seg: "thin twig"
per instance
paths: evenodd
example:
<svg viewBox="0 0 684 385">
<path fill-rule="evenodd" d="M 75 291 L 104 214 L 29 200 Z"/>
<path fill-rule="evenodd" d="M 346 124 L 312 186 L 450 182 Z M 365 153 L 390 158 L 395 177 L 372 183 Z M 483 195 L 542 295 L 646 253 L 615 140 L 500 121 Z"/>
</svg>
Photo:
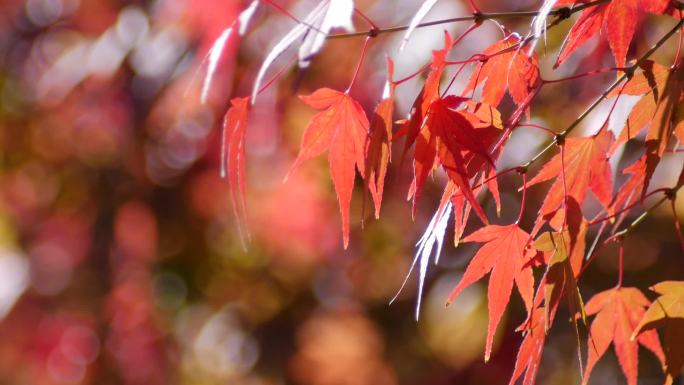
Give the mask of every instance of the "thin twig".
<svg viewBox="0 0 684 385">
<path fill-rule="evenodd" d="M 535 17 L 539 15 L 540 11 L 524 11 L 520 12 L 475 13 L 474 15 L 437 20 L 418 24 L 416 29 L 439 25 L 470 21 L 498 20 L 515 18 L 530 17 Z M 404 31 L 408 29 L 409 25 L 403 25 L 394 27 L 373 29 L 349 33 L 333 34 L 327 36 L 327 39 L 340 39 L 367 36 L 376 36 L 382 34 L 398 32 Z M 608 2 L 610 0 L 599 0 L 582 4 L 571 8 L 567 7 L 563 7 L 549 12 L 547 16 L 556 16 L 561 20 L 567 19 L 573 14 L 588 8 Z"/>
</svg>

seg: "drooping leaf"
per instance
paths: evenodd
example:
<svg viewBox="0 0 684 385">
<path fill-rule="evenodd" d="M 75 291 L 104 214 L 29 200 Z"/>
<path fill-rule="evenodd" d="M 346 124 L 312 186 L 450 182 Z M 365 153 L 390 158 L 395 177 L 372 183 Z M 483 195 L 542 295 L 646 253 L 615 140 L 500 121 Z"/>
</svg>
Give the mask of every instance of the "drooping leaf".
<svg viewBox="0 0 684 385">
<path fill-rule="evenodd" d="M 643 199 L 647 191 L 651 178 L 660 159 L 657 155 L 650 151 L 647 151 L 642 157 L 633 164 L 623 170 L 623 173 L 630 175 L 629 179 L 623 183 L 618 190 L 613 201 L 610 206 L 608 212 L 613 215 Z M 628 212 L 626 212 L 616 218 L 615 226 L 619 225 Z"/>
<path fill-rule="evenodd" d="M 417 263 L 419 267 L 418 276 L 418 289 L 415 313 L 415 319 L 419 321 L 423 289 L 424 289 L 425 279 L 430 258 L 434 254 L 434 263 L 437 264 L 441 253 L 449 217 L 452 210 L 452 205 L 448 201 L 445 206 L 440 205 L 430 221 L 426 230 L 418 242 L 415 255 L 411 266 L 402 284 L 397 293 L 390 302 L 390 304 L 395 301 L 405 286 Z"/>
<path fill-rule="evenodd" d="M 526 247 L 530 240 L 529 234 L 520 228 L 517 224 L 507 226 L 491 225 L 482 228 L 465 238 L 463 242 L 475 242 L 484 243 L 470 262 L 461 280 L 449 296 L 448 303 L 453 302 L 462 290 L 483 278 L 487 273 L 491 272 L 488 288 L 488 300 L 489 316 L 488 333 L 485 352 L 485 362 L 490 358 L 494 334 L 505 309 L 507 307 L 514 282 L 529 312 L 532 307 L 534 292 L 534 279 L 531 268 L 527 263 L 530 257 Z"/>
<path fill-rule="evenodd" d="M 565 140 L 564 149 L 565 154 L 559 153 L 547 163 L 534 178 L 527 183 L 528 187 L 548 180 L 555 179 L 545 198 L 539 211 L 540 219 L 555 213 L 564 202 L 566 191 L 568 196 L 573 198 L 581 206 L 590 188 L 598 199 L 607 208 L 612 198 L 612 176 L 609 161 L 608 151 L 613 141 L 613 135 L 605 127 L 596 135 L 587 137 L 569 138 Z M 563 174 L 565 179 L 565 185 L 563 179 Z"/>
<path fill-rule="evenodd" d="M 674 132 L 680 139 L 684 139 L 681 128 L 684 120 L 684 112 L 680 104 L 684 98 L 684 70 L 680 68 L 670 69 L 653 62 L 647 62 L 642 66 L 642 70 L 627 83 L 623 89 L 618 89 L 608 96 L 616 96 L 620 93 L 631 95 L 642 95 L 641 99 L 636 103 L 629 115 L 625 125 L 614 145 L 612 151 L 618 146 L 640 134 L 644 129 L 649 128 L 646 137 L 646 141 L 649 151 L 654 152 L 660 157 L 666 150 L 669 139 Z"/>
<path fill-rule="evenodd" d="M 592 7 L 586 10 L 582 13 L 577 21 L 573 26 L 563 44 L 563 46 L 554 66 L 557 67 L 565 61 L 570 55 L 574 51 L 581 46 L 598 32 L 600 31 L 607 6 L 606 4 L 602 4 L 595 7 Z"/>
<path fill-rule="evenodd" d="M 659 144 L 657 152 L 659 156 L 665 152 L 668 140 L 673 133 L 678 133 L 675 129 L 680 124 L 682 117 L 682 108 L 681 103 L 684 96 L 684 69 L 678 67 L 670 72 L 659 97 L 657 103 L 646 139 L 647 142 L 654 142 Z M 677 136 L 681 139 L 681 135 Z"/>
<path fill-rule="evenodd" d="M 562 232 L 567 246 L 568 256 L 574 277 L 577 277 L 582 267 L 585 256 L 586 242 L 586 236 L 589 225 L 581 210 L 579 203 L 572 197 L 568 197 L 564 209 L 559 210 L 549 222 L 550 226 L 558 233 Z M 550 259 L 546 257 L 546 262 Z"/>
<path fill-rule="evenodd" d="M 206 57 L 203 61 L 207 63 L 207 68 L 201 91 L 201 102 L 205 103 L 207 99 L 219 61 L 226 46 L 228 41 L 233 33 L 233 29 L 237 28 L 240 36 L 244 35 L 251 19 L 259 5 L 260 0 L 253 0 L 247 8 L 241 12 L 237 19 L 227 28 L 221 34 L 216 40 L 210 49 Z"/>
<path fill-rule="evenodd" d="M 500 136 L 503 126 L 500 112 L 494 107 L 481 103 L 475 103 L 471 101 L 462 102 L 467 109 L 459 111 L 473 126 L 477 130 L 484 147 L 491 147 Z M 440 203 L 440 208 L 451 202 L 454 214 L 454 245 L 457 246 L 462 238 L 465 227 L 472 211 L 472 207 L 469 201 L 451 178 L 445 188 Z M 495 200 L 498 212 L 500 211 L 501 199 L 499 194 L 497 180 L 495 176 L 496 171 L 487 160 L 472 153 L 466 153 L 463 158 L 468 175 L 474 175 L 480 172 L 484 181 L 475 186 L 472 190 L 474 196 L 478 196 L 486 185 Z"/>
<path fill-rule="evenodd" d="M 545 330 L 549 329 L 551 325 L 552 316 L 556 311 L 561 300 L 565 295 L 571 313 L 581 312 L 583 321 L 585 319 L 583 302 L 577 286 L 576 274 L 573 270 L 573 265 L 570 258 L 572 251 L 569 243 L 570 239 L 567 233 L 545 232 L 534 241 L 534 248 L 544 253 L 547 267 L 544 280 L 545 318 Z"/>
<path fill-rule="evenodd" d="M 323 46 L 328 35 L 333 28 L 342 28 L 349 32 L 354 32 L 354 27 L 352 21 L 352 17 L 354 10 L 354 0 L 323 0 L 320 4 L 323 8 L 322 14 L 309 25 L 316 29 L 309 29 L 299 49 L 299 64 L 300 68 L 308 67 L 313 56 L 320 51 Z"/>
<path fill-rule="evenodd" d="M 465 92 L 473 91 L 479 84 L 484 83 L 482 93 L 482 101 L 497 108 L 507 90 L 517 105 L 522 105 L 539 84 L 540 80 L 538 60 L 536 54 L 528 55 L 515 47 L 521 42 L 520 36 L 516 34 L 511 34 L 490 46 L 482 52 L 486 59 L 477 65 L 466 87 Z"/>
<path fill-rule="evenodd" d="M 371 121 L 370 132 L 370 136 L 367 153 L 367 185 L 372 197 L 375 209 L 375 218 L 379 218 L 386 174 L 391 155 L 392 129 L 394 106 L 395 85 L 392 81 L 394 64 L 388 56 L 387 60 L 388 74 L 388 79 L 386 87 L 386 95 L 383 95 L 383 99 L 377 107 Z"/>
<path fill-rule="evenodd" d="M 429 112 L 416 140 L 414 160 L 413 203 L 414 212 L 424 184 L 437 164 L 442 166 L 451 180 L 472 206 L 476 213 L 484 223 L 488 223 L 487 217 L 473 192 L 469 181 L 472 175 L 468 173 L 463 153 L 468 153 L 476 155 L 484 159 L 489 159 L 486 147 L 482 142 L 481 135 L 464 116 L 461 112 L 455 110 L 463 100 L 454 96 L 449 96 L 443 99 L 437 99 L 428 107 Z"/>
<path fill-rule="evenodd" d="M 644 1 L 634 0 L 617 0 L 609 2 L 605 11 L 608 22 L 604 24 L 607 37 L 609 44 L 615 58 L 617 66 L 623 67 L 625 64 L 627 52 L 633 37 L 636 30 L 637 18 L 640 12 L 639 7 L 639 3 Z"/>
<path fill-rule="evenodd" d="M 546 40 L 547 24 L 547 19 L 554 6 L 555 6 L 558 0 L 545 0 L 539 9 L 538 13 L 532 20 L 531 25 L 531 29 L 527 37 L 532 39 L 528 46 L 528 54 L 532 53 L 536 47 L 538 40 L 543 37 Z"/>
<path fill-rule="evenodd" d="M 463 113 L 473 126 L 480 131 L 480 138 L 487 148 L 493 147 L 499 139 L 504 125 L 501 114 L 495 107 L 482 102 L 477 103 L 470 101 L 465 101 L 466 110 Z M 480 157 L 473 157 L 468 164 L 469 175 L 482 170 L 482 179 L 484 184 L 492 195 L 496 205 L 498 215 L 501 211 L 501 199 L 496 176 L 497 170 L 489 163 L 484 159 Z M 495 154 L 489 156 L 494 159 L 502 152 L 503 146 L 501 146 Z"/>
<path fill-rule="evenodd" d="M 207 71 L 203 82 L 200 99 L 202 103 L 206 103 L 210 88 L 212 84 L 216 69 L 217 69 L 220 58 L 228 40 L 232 34 L 233 30 L 233 25 L 222 32 L 222 33 L 212 46 L 207 56 Z"/>
<path fill-rule="evenodd" d="M 260 3 L 260 0 L 253 0 L 247 8 L 243 11 L 242 11 L 238 17 L 238 24 L 239 22 L 238 32 L 241 36 L 245 34 L 247 30 L 249 24 Z"/>
<path fill-rule="evenodd" d="M 661 295 L 650 306 L 643 315 L 632 333 L 631 339 L 641 341 L 642 337 L 648 333 L 653 333 L 655 328 L 664 327 L 664 347 L 666 380 L 665 384 L 670 385 L 679 374 L 684 366 L 684 323 L 684 281 L 665 281 L 655 285 L 650 289 Z"/>
<path fill-rule="evenodd" d="M 249 236 L 247 229 L 245 157 L 245 137 L 247 125 L 247 121 L 250 104 L 248 96 L 243 98 L 235 98 L 231 100 L 231 105 L 224 118 L 222 134 L 221 169 L 221 177 L 228 178 L 230 189 L 232 206 L 238 221 L 238 227 L 243 245 Z"/>
<path fill-rule="evenodd" d="M 520 378 L 524 374 L 522 385 L 535 385 L 537 374 L 539 368 L 546 337 L 544 316 L 545 312 L 543 308 L 535 308 L 531 315 L 530 319 L 521 325 L 518 330 L 525 333 L 518 351 L 514 368 L 509 385 L 515 385 Z"/>
<path fill-rule="evenodd" d="M 401 130 L 406 134 L 406 139 L 402 156 L 402 161 L 410 148 L 415 142 L 422 128 L 430 106 L 435 100 L 439 99 L 440 95 L 439 90 L 440 80 L 446 67 L 446 57 L 452 45 L 452 39 L 449 33 L 445 32 L 445 42 L 443 50 L 435 50 L 431 53 L 433 58 L 430 67 L 430 71 L 426 79 L 422 89 L 418 96 L 414 102 L 409 117 L 403 124 Z"/>
<path fill-rule="evenodd" d="M 301 148 L 298 156 L 290 171 L 294 171 L 301 163 L 319 155 L 329 149 L 329 163 L 331 176 L 335 187 L 342 217 L 343 242 L 346 250 L 349 240 L 349 210 L 354 183 L 356 166 L 361 176 L 364 176 L 365 164 L 365 147 L 369 125 L 366 115 L 361 106 L 347 94 L 327 88 L 322 88 L 309 95 L 300 98 L 312 107 L 322 111 L 314 116 L 305 131 Z"/>
<path fill-rule="evenodd" d="M 467 221 L 468 221 L 471 211 L 471 207 L 463 194 L 458 194 L 458 187 L 454 185 L 452 181 L 449 181 L 445 189 L 443 196 L 442 201 L 446 200 L 452 204 L 454 213 L 454 245 L 458 246 L 464 233 Z M 473 192 L 477 195 L 477 190 Z"/>
<path fill-rule="evenodd" d="M 587 303 L 585 308 L 587 315 L 596 315 L 591 325 L 587 346 L 588 352 L 587 365 L 583 379 L 583 384 L 587 384 L 593 369 L 598 361 L 605 353 L 612 342 L 620 365 L 629 385 L 636 385 L 638 372 L 638 345 L 640 344 L 655 354 L 662 364 L 664 357 L 657 334 L 652 330 L 642 333 L 636 341 L 629 338 L 651 302 L 636 288 L 620 287 L 595 294 Z"/>
</svg>

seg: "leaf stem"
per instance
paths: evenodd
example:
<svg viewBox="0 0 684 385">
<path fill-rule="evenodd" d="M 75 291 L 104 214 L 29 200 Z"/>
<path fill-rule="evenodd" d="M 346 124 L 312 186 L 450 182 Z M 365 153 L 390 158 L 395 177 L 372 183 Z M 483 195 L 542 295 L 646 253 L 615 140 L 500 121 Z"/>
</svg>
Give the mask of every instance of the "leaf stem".
<svg viewBox="0 0 684 385">
<path fill-rule="evenodd" d="M 264 0 L 264 2 L 289 18 L 299 24 L 305 24 L 304 22 L 299 19 L 291 13 L 286 9 L 280 5 L 271 0 Z M 308 26 L 311 27 L 313 26 Z"/>
<path fill-rule="evenodd" d="M 674 198 L 670 200 L 674 221 L 675 228 L 683 253 L 684 251 L 684 234 L 682 234 L 680 221 L 679 218 L 676 208 L 676 199 Z"/>
<path fill-rule="evenodd" d="M 537 124 L 527 123 L 523 123 L 525 124 L 518 124 L 517 127 L 526 127 L 535 128 L 544 131 L 549 134 L 553 136 L 557 135 L 558 134 L 551 129 Z"/>
<path fill-rule="evenodd" d="M 480 13 L 479 7 L 475 4 L 474 0 L 468 0 L 468 2 L 471 8 L 474 13 Z"/>
<path fill-rule="evenodd" d="M 677 207 L 675 204 L 676 199 L 672 199 L 671 198 L 670 203 L 672 207 L 672 216 L 674 217 L 675 225 L 675 229 L 677 232 L 677 236 L 679 239 L 679 243 L 682 247 L 682 251 L 684 251 L 684 234 L 682 234 L 682 228 L 680 223 L 679 222 L 679 216 L 677 213 Z"/>
<path fill-rule="evenodd" d="M 623 237 L 627 235 L 642 222 L 658 207 L 664 202 L 670 199 L 669 193 L 668 193 L 645 211 L 640 215 L 624 229 L 616 233 L 610 237 L 606 239 L 606 243 L 618 238 Z M 672 190 L 668 190 L 671 192 Z"/>
<path fill-rule="evenodd" d="M 427 63 L 418 70 L 411 74 L 399 80 L 393 82 L 394 86 L 398 86 L 414 78 L 424 72 L 430 68 L 431 63 Z"/>
<path fill-rule="evenodd" d="M 284 66 L 273 75 L 271 79 L 270 79 L 257 91 L 257 95 L 260 95 L 274 82 L 288 69 L 292 66 L 297 59 L 297 57 L 295 57 L 289 61 L 287 65 Z"/>
<path fill-rule="evenodd" d="M 623 262 L 624 258 L 624 242 L 622 239 L 619 244 L 619 252 L 618 281 L 617 286 L 616 286 L 618 289 L 622 287 L 623 280 L 624 264 Z"/>
<path fill-rule="evenodd" d="M 360 57 L 355 70 L 351 81 L 345 93 L 348 94 L 355 83 L 358 77 L 361 68 L 365 57 L 367 52 L 367 50 L 369 43 L 372 38 L 373 37 L 369 36 L 365 39 L 364 43 Z"/>
<path fill-rule="evenodd" d="M 644 199 L 658 193 L 663 192 L 671 190 L 667 188 L 659 188 L 661 189 L 654 190 L 646 194 L 643 198 L 638 201 L 633 203 L 610 215 L 608 215 L 602 218 L 590 221 L 588 224 L 590 226 L 605 222 L 614 218 L 624 213 L 629 211 L 637 206 L 642 204 Z"/>
<path fill-rule="evenodd" d="M 560 146 L 561 160 L 561 175 L 562 179 L 564 196 L 563 201 L 563 222 L 561 230 L 561 234 L 565 230 L 567 226 L 568 208 L 568 198 L 566 178 L 565 161 L 565 143 L 561 141 L 558 145 Z"/>
<path fill-rule="evenodd" d="M 547 79 L 542 79 L 542 83 L 547 84 L 551 84 L 574 80 L 589 76 L 608 72 L 617 71 L 621 70 L 621 68 L 613 67 L 606 67 L 608 68 L 603 68 L 571 76 L 557 79 L 545 80 Z"/>
<path fill-rule="evenodd" d="M 678 64 L 682 49 L 683 37 L 684 31 L 680 30 L 678 44 L 677 49 L 673 63 L 671 68 L 673 69 L 677 67 L 680 64 Z M 684 19 L 684 14 L 683 14 L 681 9 L 678 9 L 680 20 Z"/>
<path fill-rule="evenodd" d="M 520 206 L 519 214 L 515 223 L 515 224 L 519 224 L 522 219 L 526 202 L 526 193 L 527 183 L 526 172 L 521 172 L 522 178 L 522 194 Z"/>
<path fill-rule="evenodd" d="M 371 29 L 371 31 L 373 30 L 377 30 L 378 28 L 378 26 L 366 15 L 360 10 L 358 8 L 354 8 L 354 12 L 362 18 L 366 23 L 370 25 Z"/>
</svg>

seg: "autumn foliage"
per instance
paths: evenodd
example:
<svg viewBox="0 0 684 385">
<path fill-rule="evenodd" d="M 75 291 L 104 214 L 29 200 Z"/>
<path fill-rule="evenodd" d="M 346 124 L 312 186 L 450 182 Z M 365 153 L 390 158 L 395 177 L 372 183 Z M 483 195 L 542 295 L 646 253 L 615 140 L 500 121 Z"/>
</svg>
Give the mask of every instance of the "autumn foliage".
<svg viewBox="0 0 684 385">
<path fill-rule="evenodd" d="M 472 26 L 456 38 L 445 31 L 443 48 L 433 51 L 431 62 L 405 79 L 395 79 L 393 62 L 388 55 L 386 91 L 370 122 L 363 108 L 354 98 L 354 85 L 368 46 L 389 31 L 376 26 L 351 0 L 326 0 L 290 33 L 309 28 L 302 43 L 285 36 L 276 47 L 279 55 L 286 45 L 300 44 L 299 60 L 314 60 L 325 39 L 354 38 L 366 39 L 351 84 L 344 92 L 322 87 L 300 100 L 318 111 L 305 130 L 300 150 L 291 170 L 327 151 L 330 173 L 341 211 L 343 247 L 347 249 L 350 237 L 350 204 L 357 171 L 375 206 L 375 216 L 380 218 L 383 189 L 391 157 L 399 169 L 411 162 L 414 176 L 408 191 L 414 216 L 427 180 L 438 171 L 447 177 L 442 201 L 425 235 L 431 244 L 422 244 L 414 262 L 420 264 L 421 285 L 435 240 L 441 245 L 446 221 L 453 210 L 455 218 L 455 244 L 473 242 L 481 244 L 446 303 L 456 302 L 463 289 L 489 275 L 488 292 L 489 324 L 484 356 L 486 362 L 491 356 L 494 334 L 507 307 L 514 285 L 523 300 L 529 318 L 517 329 L 524 335 L 511 383 L 524 376 L 524 384 L 534 383 L 546 336 L 561 305 L 566 302 L 577 331 L 587 335 L 583 383 L 587 383 L 597 362 L 612 344 L 628 384 L 637 384 L 639 346 L 651 351 L 663 366 L 666 385 L 672 382 L 684 362 L 682 329 L 684 302 L 681 282 L 661 282 L 653 287 L 659 298 L 649 299 L 639 288 L 622 287 L 622 270 L 616 287 L 591 296 L 586 302 L 582 297 L 581 276 L 594 260 L 596 250 L 612 243 L 620 243 L 620 262 L 625 251 L 622 242 L 644 217 L 622 226 L 629 212 L 641 210 L 646 197 L 660 194 L 663 198 L 655 205 L 675 200 L 683 180 L 668 188 L 649 189 L 654 170 L 667 152 L 677 151 L 684 134 L 681 109 L 684 66 L 677 51 L 672 63 L 658 63 L 651 58 L 682 27 L 680 2 L 672 1 L 602 0 L 596 1 L 546 0 L 539 11 L 524 15 L 534 17 L 532 30 L 525 36 L 509 32 L 501 25 L 504 38 L 466 59 L 450 60 L 463 38 L 489 19 L 503 19 L 507 15 L 482 12 L 475 1 L 468 2 L 474 15 L 458 21 L 472 21 Z M 612 71 L 617 79 L 565 129 L 538 127 L 551 135 L 551 143 L 529 161 L 511 169 L 498 165 L 511 135 L 534 117 L 534 102 L 541 89 L 547 85 L 596 75 Z M 551 81 L 543 78 L 536 46 L 548 29 L 577 14 L 553 66 L 557 69 L 594 37 L 608 46 L 615 61 L 609 66 Z M 497 180 L 510 171 L 521 175 L 520 215 L 515 223 L 496 224 L 480 202 L 489 193 L 500 210 L 500 195 Z M 244 123 L 232 116 L 245 113 L 245 104 L 234 104 L 228 111 L 225 129 L 238 144 L 228 144 L 228 173 L 241 222 L 244 166 L 241 156 L 236 158 L 235 146 L 242 148 L 240 137 L 233 136 Z M 637 52 L 630 49 L 635 33 L 648 14 L 670 15 L 661 21 L 668 29 L 651 48 Z M 395 92 L 404 82 L 425 73 L 426 77 L 408 116 L 396 118 L 393 112 Z M 637 140 L 643 150 L 641 158 L 621 171 L 630 177 L 621 184 L 613 175 L 611 163 L 625 143 Z M 639 97 L 617 138 L 609 128 L 609 120 L 617 101 L 625 94 Z M 613 101 L 607 119 L 586 134 L 576 136 L 574 131 L 599 104 Z M 523 222 L 527 212 L 535 210 L 534 202 L 525 199 L 527 190 L 541 184 L 548 185 L 533 223 Z M 368 32 L 330 35 L 330 27 L 349 28 L 354 10 L 368 26 Z M 402 45 L 411 45 L 411 34 L 421 26 L 421 18 L 437 2 L 426 0 L 408 27 Z M 460 92 L 452 87 L 464 68 L 470 68 L 470 75 Z M 481 226 L 460 239 L 472 213 Z M 600 205 L 590 217 L 586 208 L 589 191 Z M 507 93 L 515 106 L 505 114 L 498 110 Z M 258 94 L 261 81 L 257 80 L 253 94 Z M 535 162 L 542 167 L 530 173 Z M 457 68 L 446 78 L 447 68 Z"/>
<path fill-rule="evenodd" d="M 677 0 L 282 0 L 68 1 L 7 0 L 0 7 L 0 384 L 97 385 L 237 384 L 368 385 L 479 383 L 537 384 L 680 383 L 684 367 L 684 235 L 679 218 L 684 211 L 684 2 Z"/>
</svg>

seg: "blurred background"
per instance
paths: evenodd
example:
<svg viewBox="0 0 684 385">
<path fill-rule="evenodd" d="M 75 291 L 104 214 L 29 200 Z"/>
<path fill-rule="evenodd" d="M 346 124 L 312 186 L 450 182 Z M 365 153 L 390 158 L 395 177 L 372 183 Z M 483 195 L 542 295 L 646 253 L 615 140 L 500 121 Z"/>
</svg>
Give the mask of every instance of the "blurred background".
<svg viewBox="0 0 684 385">
<path fill-rule="evenodd" d="M 388 305 L 408 272 L 416 243 L 436 208 L 446 178 L 439 173 L 427 187 L 414 222 L 405 198 L 411 178 L 409 166 L 391 165 L 380 222 L 372 220 L 359 183 L 352 204 L 353 227 L 350 249 L 342 251 L 340 215 L 324 157 L 307 163 L 285 184 L 282 180 L 297 153 L 304 127 L 314 112 L 295 97 L 323 86 L 345 90 L 364 39 L 330 40 L 306 72 L 290 67 L 296 47 L 275 63 L 270 74 L 285 67 L 282 77 L 260 96 L 251 114 L 247 138 L 248 210 L 252 241 L 244 251 L 231 210 L 227 182 L 219 178 L 219 126 L 230 97 L 249 95 L 255 75 L 269 47 L 296 24 L 273 7 L 260 6 L 245 37 L 232 36 L 223 52 L 207 104 L 198 101 L 206 66 L 201 64 L 212 43 L 249 3 L 236 0 L 3 0 L 0 4 L 0 384 L 34 385 L 117 384 L 253 384 L 356 385 L 508 383 L 521 336 L 513 331 L 526 315 L 516 293 L 499 330 L 491 363 L 482 363 L 487 313 L 485 280 L 465 291 L 449 309 L 443 303 L 478 246 L 464 243 L 455 249 L 449 236 L 439 264 L 430 268 L 420 322 L 413 319 L 417 278 L 412 277 L 396 303 Z M 627 241 L 625 283 L 643 288 L 663 279 L 684 279 L 684 264 L 669 210 L 659 210 Z M 406 50 L 398 52 L 401 35 L 388 35 L 374 40 L 352 94 L 370 113 L 382 95 L 386 54 L 395 59 L 398 79 L 414 72 L 429 60 L 431 49 L 442 47 L 442 28 L 460 34 L 468 23 L 417 30 Z M 610 73 L 547 87 L 532 107 L 534 122 L 561 131 L 616 75 Z M 538 381 L 544 384 L 579 384 L 575 338 L 567 314 L 560 314 L 546 348 Z M 539 47 L 543 77 L 553 79 L 614 64 L 607 46 L 592 40 L 555 72 L 550 68 L 571 22 L 550 31 Z M 359 0 L 355 4 L 382 27 L 407 24 L 421 1 Z M 607 247 L 584 277 L 580 287 L 585 298 L 616 283 L 616 250 Z M 526 162 L 549 138 L 542 133 L 522 128 L 516 131 L 499 168 Z M 488 21 L 451 53 L 455 59 L 479 52 L 502 37 L 500 27 Z M 669 19 L 653 17 L 641 25 L 632 50 L 642 52 L 671 27 Z M 504 206 L 497 223 L 509 223 L 517 216 L 519 176 L 501 177 Z M 682 165 L 681 154 L 667 154 L 651 186 L 672 186 Z M 535 10 L 541 5 L 538 0 L 476 1 L 483 11 Z M 422 83 L 419 77 L 399 87 L 396 118 L 405 117 Z M 623 382 L 615 357 L 609 354 L 594 371 L 594 383 Z M 458 0 L 441 0 L 425 20 L 464 15 L 471 11 Z M 662 382 L 655 358 L 642 353 L 640 377 L 644 384 Z M 615 159 L 616 174 L 640 156 L 639 145 L 631 144 Z M 547 187 L 533 188 L 523 226 L 529 226 Z M 274 1 L 299 17 L 306 15 L 315 1 Z M 623 97 L 610 123 L 618 131 L 635 99 Z M 609 108 L 607 103 L 586 121 L 584 133 L 598 129 Z M 667 66 L 674 55 L 674 41 L 655 56 Z M 529 30 L 529 20 L 512 20 L 506 26 L 525 35 Z M 459 93 L 468 77 L 467 70 L 452 89 Z M 501 107 L 504 117 L 513 110 L 512 102 L 506 99 Z M 486 202 L 491 219 L 497 217 L 493 202 Z M 587 212 L 598 211 L 595 201 L 588 204 Z M 466 234 L 481 224 L 474 218 Z M 358 29 L 367 29 L 363 21 L 354 19 Z"/>
</svg>

